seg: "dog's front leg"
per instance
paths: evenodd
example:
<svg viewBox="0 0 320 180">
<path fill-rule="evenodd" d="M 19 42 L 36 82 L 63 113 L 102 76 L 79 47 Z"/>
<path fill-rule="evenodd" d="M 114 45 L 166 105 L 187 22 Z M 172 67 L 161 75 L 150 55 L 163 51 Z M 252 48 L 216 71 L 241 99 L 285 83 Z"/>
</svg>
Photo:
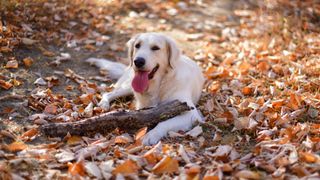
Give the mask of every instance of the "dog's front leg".
<svg viewBox="0 0 320 180">
<path fill-rule="evenodd" d="M 174 131 L 176 132 L 181 130 L 184 131 L 191 129 L 192 125 L 197 121 L 202 122 L 201 116 L 199 114 L 196 108 L 191 111 L 187 112 L 175 117 L 160 123 L 153 129 L 146 134 L 143 140 L 143 144 L 146 145 L 152 145 L 157 143 L 162 137 L 166 136 L 169 131 Z"/>
<path fill-rule="evenodd" d="M 106 110 L 107 110 L 111 107 L 110 106 L 111 101 L 119 97 L 127 96 L 132 94 L 132 89 L 130 87 L 122 88 L 124 87 L 119 87 L 110 92 L 102 94 L 102 99 L 101 99 L 98 105 L 99 106 Z"/>
</svg>

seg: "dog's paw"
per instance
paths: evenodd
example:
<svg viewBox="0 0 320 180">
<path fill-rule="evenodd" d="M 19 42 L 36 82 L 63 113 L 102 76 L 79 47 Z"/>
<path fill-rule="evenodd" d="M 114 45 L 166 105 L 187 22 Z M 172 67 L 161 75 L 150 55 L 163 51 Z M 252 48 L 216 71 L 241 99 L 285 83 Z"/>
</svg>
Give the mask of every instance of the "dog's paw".
<svg viewBox="0 0 320 180">
<path fill-rule="evenodd" d="M 155 129 L 154 129 L 150 131 L 144 136 L 144 137 L 142 141 L 143 144 L 146 145 L 153 145 L 159 142 L 163 136 L 165 136 Z"/>
<path fill-rule="evenodd" d="M 110 108 L 110 102 L 106 100 L 101 100 L 98 104 L 98 106 L 105 110 L 109 110 Z"/>
</svg>

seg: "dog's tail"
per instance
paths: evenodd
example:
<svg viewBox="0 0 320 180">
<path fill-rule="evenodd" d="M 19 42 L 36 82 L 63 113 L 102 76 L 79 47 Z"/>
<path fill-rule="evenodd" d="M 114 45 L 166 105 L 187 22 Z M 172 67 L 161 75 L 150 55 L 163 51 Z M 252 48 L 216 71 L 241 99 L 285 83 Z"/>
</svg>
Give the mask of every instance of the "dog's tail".
<svg viewBox="0 0 320 180">
<path fill-rule="evenodd" d="M 94 65 L 103 70 L 105 70 L 107 71 L 110 78 L 113 79 L 119 79 L 123 74 L 127 66 L 121 63 L 115 62 L 105 59 L 94 58 L 90 58 L 85 61 L 87 62 Z"/>
</svg>

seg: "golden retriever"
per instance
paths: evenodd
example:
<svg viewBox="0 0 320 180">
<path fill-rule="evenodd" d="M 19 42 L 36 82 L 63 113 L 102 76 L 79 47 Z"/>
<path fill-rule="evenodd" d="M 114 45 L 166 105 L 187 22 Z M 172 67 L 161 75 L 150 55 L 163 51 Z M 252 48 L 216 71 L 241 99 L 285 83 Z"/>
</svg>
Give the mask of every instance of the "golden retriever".
<svg viewBox="0 0 320 180">
<path fill-rule="evenodd" d="M 128 56 L 130 63 L 128 67 L 120 63 L 108 61 L 103 59 L 90 58 L 86 61 L 108 71 L 110 76 L 114 78 L 119 78 L 115 85 L 113 91 L 104 94 L 98 105 L 108 110 L 111 101 L 118 97 L 134 94 L 136 102 L 136 109 L 148 107 L 155 107 L 160 103 L 175 100 L 179 100 L 186 103 L 194 109 L 160 123 L 153 129 L 148 132 L 143 139 L 143 144 L 148 145 L 155 144 L 170 131 L 189 130 L 196 121 L 202 121 L 202 117 L 195 106 L 199 99 L 203 88 L 204 78 L 201 70 L 196 63 L 186 56 L 183 55 L 174 40 L 160 33 L 143 33 L 135 36 L 129 40 L 127 44 L 128 48 Z"/>
</svg>

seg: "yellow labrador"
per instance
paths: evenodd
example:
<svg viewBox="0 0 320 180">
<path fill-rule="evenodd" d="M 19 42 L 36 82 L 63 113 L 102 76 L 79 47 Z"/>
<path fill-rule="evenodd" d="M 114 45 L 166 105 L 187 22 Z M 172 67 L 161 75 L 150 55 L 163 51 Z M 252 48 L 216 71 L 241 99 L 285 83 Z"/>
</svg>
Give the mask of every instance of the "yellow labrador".
<svg viewBox="0 0 320 180">
<path fill-rule="evenodd" d="M 131 64 L 127 67 L 122 64 L 115 62 L 108 61 L 103 59 L 90 58 L 86 61 L 108 71 L 112 78 L 119 78 L 112 92 L 104 93 L 99 105 L 105 109 L 109 108 L 111 101 L 118 97 L 134 94 L 136 102 L 136 109 L 156 106 L 160 103 L 175 100 L 179 100 L 186 103 L 190 106 L 195 108 L 192 111 L 186 112 L 180 115 L 160 123 L 153 129 L 147 133 L 143 140 L 144 145 L 155 144 L 170 131 L 189 130 L 195 121 L 202 121 L 202 117 L 195 107 L 200 97 L 202 91 L 204 80 L 201 70 L 196 63 L 186 56 L 182 55 L 176 43 L 170 38 L 164 35 L 157 33 L 143 33 L 135 36 L 127 42 L 128 50 L 128 56 Z"/>
</svg>

